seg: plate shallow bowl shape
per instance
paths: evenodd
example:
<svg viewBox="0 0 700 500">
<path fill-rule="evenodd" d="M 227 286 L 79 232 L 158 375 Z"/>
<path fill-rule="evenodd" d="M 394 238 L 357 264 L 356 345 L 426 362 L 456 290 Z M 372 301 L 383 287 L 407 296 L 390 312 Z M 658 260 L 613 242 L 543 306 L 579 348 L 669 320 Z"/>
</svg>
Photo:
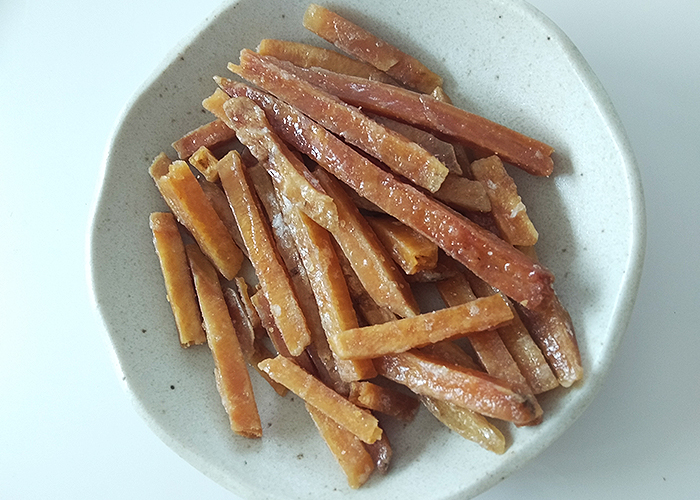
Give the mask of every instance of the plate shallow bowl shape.
<svg viewBox="0 0 700 500">
<path fill-rule="evenodd" d="M 556 289 L 573 317 L 586 373 L 585 381 L 568 390 L 558 389 L 540 397 L 546 415 L 541 425 L 527 429 L 503 426 L 511 446 L 499 457 L 445 429 L 423 409 L 409 426 L 388 424 L 387 430 L 395 452 L 390 474 L 372 477 L 352 498 L 429 499 L 468 498 L 486 490 L 543 450 L 575 421 L 600 387 L 628 321 L 640 278 L 645 236 L 642 192 L 638 173 L 624 131 L 603 89 L 575 47 L 555 25 L 530 5 L 520 1 L 479 0 L 461 1 L 427 0 L 422 2 L 361 0 L 325 4 L 415 56 L 445 78 L 445 88 L 457 105 L 553 145 L 556 172 L 550 179 L 534 178 L 511 168 L 529 212 L 541 234 L 538 249 L 541 259 L 557 276 Z M 232 435 L 214 383 L 212 358 L 206 346 L 180 349 L 147 222 L 149 213 L 167 209 L 146 170 L 161 150 L 175 156 L 169 145 L 184 133 L 210 120 L 199 103 L 215 89 L 211 75 L 230 76 L 225 66 L 245 47 L 254 49 L 262 38 L 278 38 L 327 45 L 302 27 L 301 20 L 308 1 L 241 0 L 227 5 L 177 48 L 130 102 L 114 134 L 105 159 L 102 183 L 93 218 L 90 267 L 95 303 L 102 317 L 118 362 L 118 369 L 138 411 L 162 440 L 199 470 L 241 497 L 261 499 L 344 498 L 349 492 L 344 475 L 331 456 L 297 397 L 280 398 L 254 373 L 253 380 L 264 429 L 262 440 L 249 440 Z"/>
</svg>

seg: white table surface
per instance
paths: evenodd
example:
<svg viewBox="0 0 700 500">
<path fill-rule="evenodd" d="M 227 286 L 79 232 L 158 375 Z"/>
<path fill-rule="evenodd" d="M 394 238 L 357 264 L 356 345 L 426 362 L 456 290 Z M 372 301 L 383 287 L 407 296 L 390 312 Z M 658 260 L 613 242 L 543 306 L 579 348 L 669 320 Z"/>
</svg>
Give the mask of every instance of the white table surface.
<svg viewBox="0 0 700 500">
<path fill-rule="evenodd" d="M 238 497 L 208 479 L 165 446 L 136 414 L 117 376 L 105 331 L 91 303 L 86 267 L 86 236 L 105 148 L 123 105 L 181 38 L 199 25 L 218 7 L 218 0 L 94 1 L 3 0 L 0 4 L 0 344 L 0 499 L 125 499 L 198 498 L 234 500 Z M 700 499 L 700 264 L 700 0 L 536 0 L 532 2 L 568 34 L 602 81 L 618 111 L 637 156 L 646 195 L 648 234 L 645 268 L 630 325 L 608 379 L 596 399 L 574 425 L 547 450 L 479 499 Z"/>
</svg>

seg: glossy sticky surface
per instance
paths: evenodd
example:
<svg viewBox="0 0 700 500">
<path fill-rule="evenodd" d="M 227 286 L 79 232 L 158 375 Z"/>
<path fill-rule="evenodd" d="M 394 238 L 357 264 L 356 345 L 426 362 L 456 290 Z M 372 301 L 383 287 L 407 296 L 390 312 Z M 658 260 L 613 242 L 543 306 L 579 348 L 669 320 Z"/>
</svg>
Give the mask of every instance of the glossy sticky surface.
<svg viewBox="0 0 700 500">
<path fill-rule="evenodd" d="M 355 498 L 466 498 L 487 489 L 545 448 L 579 416 L 600 386 L 628 320 L 639 279 L 644 238 L 644 215 L 638 174 L 623 131 L 606 95 L 582 58 L 565 36 L 534 9 L 519 2 L 486 1 L 450 2 L 448 16 L 445 2 L 429 1 L 402 8 L 399 2 L 335 2 L 336 10 L 411 53 L 445 78 L 445 88 L 457 104 L 554 146 L 555 174 L 549 179 L 533 178 L 511 169 L 529 213 L 541 235 L 538 254 L 557 276 L 556 289 L 574 318 L 587 376 L 584 383 L 570 390 L 556 390 L 541 399 L 546 419 L 536 428 L 507 429 L 513 443 L 502 457 L 489 453 L 442 427 L 424 410 L 410 426 L 389 426 L 395 454 L 390 475 L 374 478 L 353 494 Z M 332 459 L 298 398 L 279 398 L 257 377 L 253 377 L 263 424 L 264 439 L 254 443 L 232 436 L 214 384 L 211 354 L 205 349 L 180 349 L 148 229 L 148 213 L 166 208 L 147 173 L 149 162 L 174 140 L 208 120 L 198 104 L 215 89 L 210 75 L 229 76 L 225 65 L 244 47 L 254 48 L 263 36 L 315 43 L 315 38 L 300 26 L 306 2 L 286 1 L 283 12 L 277 2 L 242 0 L 223 9 L 195 36 L 182 45 L 133 99 L 115 133 L 106 162 L 103 187 L 92 230 L 91 261 L 95 298 L 107 328 L 126 383 L 138 409 L 159 436 L 198 469 L 244 498 L 343 498 L 349 493 L 344 476 Z M 177 382 L 178 391 L 168 389 Z"/>
</svg>

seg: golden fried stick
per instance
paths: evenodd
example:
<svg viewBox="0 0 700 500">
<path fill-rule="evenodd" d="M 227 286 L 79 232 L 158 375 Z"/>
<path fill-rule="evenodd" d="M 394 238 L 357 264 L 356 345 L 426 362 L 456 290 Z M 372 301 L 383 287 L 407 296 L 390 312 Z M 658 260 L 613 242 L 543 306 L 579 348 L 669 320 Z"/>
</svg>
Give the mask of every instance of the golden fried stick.
<svg viewBox="0 0 700 500">
<path fill-rule="evenodd" d="M 471 167 L 472 174 L 477 181 L 481 182 L 490 201 L 492 215 L 502 238 L 513 245 L 526 246 L 534 245 L 538 239 L 538 233 L 528 215 L 524 204 L 518 193 L 516 184 L 506 171 L 500 158 L 495 155 L 472 162 Z"/>
<path fill-rule="evenodd" d="M 167 299 L 171 307 L 179 334 L 180 344 L 185 347 L 206 342 L 206 338 L 202 325 L 202 321 L 184 245 L 174 217 L 171 213 L 152 213 L 149 218 L 154 244 L 165 282 Z"/>
<path fill-rule="evenodd" d="M 537 418 L 536 403 L 534 396 L 519 394 L 506 382 L 479 371 L 448 364 L 418 351 L 407 352 L 383 356 L 374 360 L 378 372 L 386 378 L 405 385 L 417 394 L 451 402 L 461 407 L 473 410 L 484 415 L 513 422 L 520 425 L 527 424 Z"/>
<path fill-rule="evenodd" d="M 364 442 L 371 444 L 381 437 L 382 431 L 376 418 L 372 416 L 369 412 L 354 405 L 305 371 L 291 360 L 281 356 L 259 362 L 259 367 L 269 374 L 273 379 L 282 384 L 308 403 L 321 411 L 340 425 L 354 434 Z"/>
<path fill-rule="evenodd" d="M 204 322 L 208 343 L 214 358 L 216 383 L 224 406 L 229 416 L 231 427 L 234 432 L 245 437 L 253 438 L 262 437 L 262 429 L 250 379 L 243 354 L 224 299 L 218 276 L 214 268 L 195 244 L 189 244 L 186 249 L 193 275 L 198 298 Z"/>
<path fill-rule="evenodd" d="M 370 359 L 391 353 L 398 353 L 444 340 L 496 327 L 512 319 L 513 314 L 509 306 L 502 297 L 494 296 L 480 299 L 464 304 L 386 323 L 348 330 L 329 338 L 329 343 L 333 351 L 342 359 Z"/>
<path fill-rule="evenodd" d="M 324 413 L 312 405 L 307 403 L 306 408 L 320 433 L 334 457 L 345 473 L 350 487 L 356 489 L 365 483 L 375 468 L 375 462 L 363 443 L 358 437 L 337 423 Z"/>
<path fill-rule="evenodd" d="M 226 279 L 233 279 L 241 267 L 243 256 L 241 250 L 237 247 L 228 231 L 208 200 L 189 167 L 185 162 L 179 160 L 171 163 L 165 154 L 161 153 L 154 161 L 150 167 L 149 172 L 166 202 L 181 224 L 189 230 L 205 254 Z"/>
<path fill-rule="evenodd" d="M 248 182 L 238 152 L 232 151 L 225 157 L 229 160 L 220 162 L 218 168 L 221 181 L 245 243 L 249 255 L 264 294 L 269 302 L 271 312 L 282 335 L 289 352 L 294 356 L 300 355 L 310 342 L 310 336 L 305 318 L 294 293 L 286 268 L 282 265 L 270 233 L 270 229 L 259 208 L 257 199 Z"/>
<path fill-rule="evenodd" d="M 257 52 L 262 55 L 274 57 L 278 59 L 288 61 L 298 66 L 309 68 L 314 67 L 319 67 L 340 73 L 381 81 L 387 83 L 396 84 L 397 82 L 385 73 L 367 64 L 337 52 L 312 45 L 283 40 L 264 39 L 258 44 Z"/>
<path fill-rule="evenodd" d="M 347 53 L 374 66 L 404 84 L 421 92 L 430 93 L 437 87 L 442 86 L 442 78 L 428 69 L 419 61 L 355 24 L 333 12 L 319 5 L 311 4 L 305 13 L 303 21 L 305 27 Z"/>
</svg>

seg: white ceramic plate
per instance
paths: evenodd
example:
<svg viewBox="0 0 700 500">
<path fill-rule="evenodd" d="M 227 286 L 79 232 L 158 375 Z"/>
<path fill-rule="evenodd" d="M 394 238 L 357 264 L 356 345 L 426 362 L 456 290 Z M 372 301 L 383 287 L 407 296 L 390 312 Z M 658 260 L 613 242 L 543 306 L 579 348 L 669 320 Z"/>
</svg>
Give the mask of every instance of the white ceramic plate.
<svg viewBox="0 0 700 500">
<path fill-rule="evenodd" d="M 353 498 L 418 499 L 468 498 L 487 489 L 547 447 L 581 414 L 601 384 L 627 323 L 639 280 L 644 246 L 644 216 L 640 180 L 624 132 L 604 91 L 576 49 L 560 30 L 532 7 L 520 1 L 477 0 L 347 1 L 327 5 L 423 60 L 446 79 L 445 88 L 457 104 L 555 146 L 555 174 L 549 179 L 533 178 L 512 170 L 542 239 L 538 245 L 541 258 L 558 276 L 557 289 L 576 326 L 587 379 L 572 390 L 556 390 L 542 397 L 545 421 L 535 428 L 507 429 L 512 445 L 502 457 L 490 453 L 446 430 L 424 410 L 410 426 L 388 426 L 395 454 L 392 469 L 386 477 L 374 476 L 363 488 L 352 493 Z M 257 376 L 253 376 L 264 428 L 264 439 L 252 441 L 232 435 L 214 384 L 212 359 L 207 347 L 180 349 L 148 227 L 148 213 L 166 208 L 146 171 L 152 159 L 184 133 L 211 119 L 198 104 L 215 89 L 212 74 L 229 76 L 225 65 L 244 47 L 254 48 L 263 36 L 322 44 L 300 24 L 307 1 L 240 0 L 227 6 L 180 46 L 135 97 L 116 130 L 104 166 L 103 182 L 92 228 L 91 267 L 95 299 L 116 354 L 121 375 L 137 409 L 166 443 L 206 475 L 245 498 L 341 498 L 350 492 L 345 480 L 297 397 L 278 398 Z"/>
</svg>

